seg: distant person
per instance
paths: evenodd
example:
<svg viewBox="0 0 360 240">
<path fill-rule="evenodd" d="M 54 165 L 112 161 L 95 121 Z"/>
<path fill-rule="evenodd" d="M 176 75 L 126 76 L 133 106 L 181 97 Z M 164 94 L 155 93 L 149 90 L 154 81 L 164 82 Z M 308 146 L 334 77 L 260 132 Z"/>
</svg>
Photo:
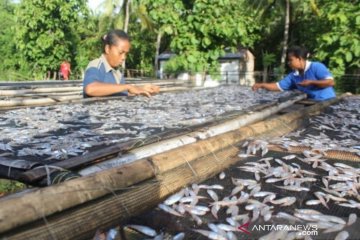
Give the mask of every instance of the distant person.
<svg viewBox="0 0 360 240">
<path fill-rule="evenodd" d="M 61 63 L 60 68 L 60 74 L 64 81 L 65 80 L 69 80 L 69 76 L 71 72 L 71 66 L 69 62 L 65 60 Z"/>
<path fill-rule="evenodd" d="M 121 72 L 118 68 L 126 58 L 131 46 L 129 37 L 123 30 L 112 30 L 102 38 L 103 46 L 103 53 L 100 58 L 94 60 L 89 63 L 85 72 L 83 83 L 83 93 L 84 97 L 118 96 L 137 95 L 143 95 L 148 97 L 159 92 L 159 87 L 154 85 L 148 84 L 142 87 L 126 84 Z"/>
<path fill-rule="evenodd" d="M 308 98 L 317 101 L 322 101 L 337 97 L 335 93 L 334 88 L 335 83 L 332 75 L 325 65 L 319 62 L 312 62 L 307 60 L 309 52 L 305 48 L 297 46 L 294 46 L 287 51 L 288 64 L 293 71 L 283 79 L 276 83 L 256 83 L 251 87 L 255 91 L 260 88 L 272 91 L 299 90 L 307 94 Z"/>
</svg>

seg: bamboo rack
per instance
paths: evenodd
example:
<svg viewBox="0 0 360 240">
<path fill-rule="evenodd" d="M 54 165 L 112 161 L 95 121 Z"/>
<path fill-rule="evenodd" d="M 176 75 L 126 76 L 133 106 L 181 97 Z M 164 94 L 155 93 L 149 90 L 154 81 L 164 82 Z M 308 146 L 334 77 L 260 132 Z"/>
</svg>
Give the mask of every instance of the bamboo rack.
<svg viewBox="0 0 360 240">
<path fill-rule="evenodd" d="M 217 173 L 240 159 L 233 158 L 239 151 L 231 142 L 227 146 L 222 142 L 231 136 L 238 141 L 244 140 L 249 137 L 264 134 L 273 136 L 287 133 L 301 126 L 307 121 L 306 117 L 318 113 L 327 106 L 340 100 L 338 98 L 328 102 L 316 104 L 301 111 L 292 112 L 257 123 L 220 135 L 216 145 L 220 146 L 217 151 L 213 148 L 205 148 L 211 144 L 209 139 L 205 139 L 193 146 L 189 145 L 162 154 L 139 160 L 133 163 L 107 170 L 82 178 L 73 180 L 38 190 L 16 197 L 0 201 L 0 234 L 10 239 L 47 239 L 52 236 L 61 239 L 85 239 L 94 234 L 95 229 L 102 226 L 108 227 L 115 222 L 122 221 L 143 211 L 154 206 L 167 196 L 187 184 L 201 181 Z M 129 171 L 135 180 L 130 182 L 126 177 L 120 178 Z M 140 180 L 139 184 L 124 192 L 125 186 L 131 186 Z M 138 171 L 133 164 L 138 164 L 142 166 Z M 194 150 L 198 153 L 184 154 Z M 153 178 L 148 181 L 142 182 L 148 178 Z M 18 211 L 22 214 L 13 214 Z"/>
<path fill-rule="evenodd" d="M 102 170 L 128 163 L 143 158 L 166 151 L 180 147 L 184 145 L 196 142 L 200 139 L 204 139 L 237 129 L 242 126 L 264 119 L 272 114 L 292 105 L 296 101 L 303 99 L 306 96 L 302 94 L 281 103 L 268 104 L 265 106 L 259 106 L 257 110 L 253 110 L 253 112 L 241 115 L 213 126 L 209 126 L 194 130 L 195 131 L 185 131 L 185 134 L 169 139 L 139 147 L 133 150 L 131 149 L 131 145 L 140 145 L 135 142 L 132 142 L 121 144 L 91 153 L 86 156 L 76 157 L 53 164 L 55 166 L 70 169 L 94 162 L 101 162 L 99 163 L 88 167 L 82 170 L 79 174 L 86 175 Z M 21 177 L 24 182 L 33 182 L 41 178 L 46 176 L 46 170 L 43 168 L 26 171 Z M 122 153 L 125 149 L 127 152 L 118 157 L 114 156 L 118 153 Z M 163 140 L 163 136 L 159 136 L 159 140 Z"/>
</svg>

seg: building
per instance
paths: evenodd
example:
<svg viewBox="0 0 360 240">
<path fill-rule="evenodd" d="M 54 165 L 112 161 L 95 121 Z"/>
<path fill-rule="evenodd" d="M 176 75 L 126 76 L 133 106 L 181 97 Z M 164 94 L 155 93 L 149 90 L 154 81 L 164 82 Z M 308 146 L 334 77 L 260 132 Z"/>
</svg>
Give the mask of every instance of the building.
<svg viewBox="0 0 360 240">
<path fill-rule="evenodd" d="M 198 73 L 193 76 L 194 86 L 215 86 L 220 84 L 220 82 L 227 83 L 238 83 L 241 85 L 245 85 L 249 86 L 255 83 L 254 72 L 255 57 L 248 49 L 242 49 L 235 53 L 227 53 L 223 56 L 218 59 L 219 63 L 220 63 L 219 76 L 209 75 L 204 76 L 203 73 Z M 177 54 L 166 52 L 159 55 L 158 60 L 158 67 L 159 65 L 158 74 L 159 79 L 168 78 L 164 71 L 166 62 Z M 190 74 L 185 72 L 173 77 L 183 80 L 190 80 Z"/>
</svg>

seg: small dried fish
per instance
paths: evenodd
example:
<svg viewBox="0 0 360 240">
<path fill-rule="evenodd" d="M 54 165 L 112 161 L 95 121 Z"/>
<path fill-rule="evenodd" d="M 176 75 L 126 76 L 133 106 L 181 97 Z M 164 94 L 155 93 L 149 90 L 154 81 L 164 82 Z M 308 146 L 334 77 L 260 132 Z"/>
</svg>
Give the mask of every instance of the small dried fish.
<svg viewBox="0 0 360 240">
<path fill-rule="evenodd" d="M 155 230 L 149 227 L 140 225 L 128 225 L 126 226 L 137 231 L 141 233 L 150 237 L 155 237 L 157 234 Z"/>
<path fill-rule="evenodd" d="M 226 237 L 223 236 L 215 232 L 210 231 L 206 230 L 194 229 L 192 230 L 194 231 L 201 234 L 202 235 L 210 239 L 217 240 L 227 240 Z"/>
<path fill-rule="evenodd" d="M 343 231 L 339 232 L 336 236 L 334 240 L 345 240 L 349 237 L 349 233 L 346 231 Z"/>
</svg>

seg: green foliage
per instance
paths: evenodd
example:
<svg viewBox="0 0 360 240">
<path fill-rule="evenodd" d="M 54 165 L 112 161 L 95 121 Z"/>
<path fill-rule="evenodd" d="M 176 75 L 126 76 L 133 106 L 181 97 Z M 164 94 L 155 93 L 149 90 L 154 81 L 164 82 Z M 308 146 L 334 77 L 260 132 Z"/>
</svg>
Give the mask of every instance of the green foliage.
<svg viewBox="0 0 360 240">
<path fill-rule="evenodd" d="M 10 69 L 17 64 L 14 54 L 16 48 L 14 39 L 15 35 L 15 30 L 14 32 L 16 20 L 14 14 L 15 9 L 15 5 L 10 2 L 6 0 L 0 0 L 0 54 L 2 59 L 2 63 L 0 66 L 0 80 L 4 80 L 8 79 L 9 69 Z"/>
<path fill-rule="evenodd" d="M 167 71 L 180 71 L 185 70 L 192 73 L 206 71 L 218 71 L 218 63 L 217 58 L 224 54 L 226 48 L 234 50 L 241 46 L 252 47 L 258 36 L 256 33 L 259 28 L 254 22 L 252 16 L 244 11 L 242 1 L 229 0 L 217 1 L 204 0 L 200 1 L 188 1 L 172 0 L 170 1 L 160 0 L 149 1 L 149 10 L 150 16 L 158 26 L 159 31 L 171 36 L 171 40 L 170 49 L 178 55 L 171 59 L 166 65 Z"/>
<path fill-rule="evenodd" d="M 81 17 L 86 18 L 87 14 L 86 0 L 23 0 L 16 12 L 17 20 L 17 47 L 35 74 L 34 77 L 39 77 L 47 71 L 57 71 L 62 60 L 66 59 L 73 61 L 76 51 L 76 47 L 73 43 L 76 37 L 74 31 L 77 25 L 76 24 Z"/>
<path fill-rule="evenodd" d="M 105 33 L 114 28 L 123 29 L 124 23 L 124 16 L 125 18 L 124 9 L 124 2 L 126 1 L 120 0 L 104 0 L 101 5 L 103 12 L 98 16 L 99 20 L 98 24 L 98 28 L 100 36 L 104 35 Z"/>
<path fill-rule="evenodd" d="M 22 189 L 24 189 L 26 187 L 23 183 L 11 180 L 1 179 L 0 180 L 0 194 L 9 193 Z"/>
<path fill-rule="evenodd" d="M 284 31 L 285 1 L 273 0 L 268 1 L 260 0 L 223 0 L 219 1 L 203 0 L 118 0 L 114 1 L 104 0 L 103 9 L 108 9 L 95 15 L 88 13 L 85 0 L 22 0 L 18 3 L 8 0 L 0 0 L 0 53 L 2 57 L 0 68 L 0 80 L 22 80 L 43 78 L 47 71 L 58 71 L 60 63 L 65 58 L 71 61 L 73 76 L 78 79 L 89 61 L 99 56 L 101 52 L 100 37 L 110 29 L 116 27 L 122 28 L 124 24 L 126 3 L 130 1 L 130 21 L 128 31 L 132 39 L 132 48 L 127 61 L 128 68 L 150 71 L 154 64 L 157 36 L 161 36 L 160 53 L 166 50 L 174 52 L 178 55 L 167 63 L 166 70 L 173 72 L 185 70 L 193 73 L 218 70 L 216 59 L 227 51 L 233 51 L 242 47 L 250 48 L 256 58 L 256 69 L 262 70 L 268 66 L 275 67 L 280 61 Z M 291 13 L 289 45 L 305 45 L 313 54 L 316 59 L 324 62 L 337 77 L 345 73 L 356 73 L 360 66 L 360 6 L 357 0 L 341 0 L 337 1 L 327 0 L 291 0 Z"/>
<path fill-rule="evenodd" d="M 336 75 L 342 75 L 348 70 L 355 69 L 360 67 L 360 4 L 353 4 L 351 1 L 343 0 L 341 1 L 325 1 L 320 11 L 321 22 L 323 26 L 320 33 L 316 38 L 318 46 L 316 55 L 319 59 L 328 61 L 330 67 Z"/>
<path fill-rule="evenodd" d="M 142 70 L 148 74 L 153 72 L 153 66 L 155 54 L 155 48 L 156 34 L 148 29 L 143 29 L 142 31 L 141 23 L 134 21 L 129 26 L 129 33 L 131 37 L 131 50 L 126 60 L 126 67 L 129 69 L 135 69 Z"/>
</svg>

